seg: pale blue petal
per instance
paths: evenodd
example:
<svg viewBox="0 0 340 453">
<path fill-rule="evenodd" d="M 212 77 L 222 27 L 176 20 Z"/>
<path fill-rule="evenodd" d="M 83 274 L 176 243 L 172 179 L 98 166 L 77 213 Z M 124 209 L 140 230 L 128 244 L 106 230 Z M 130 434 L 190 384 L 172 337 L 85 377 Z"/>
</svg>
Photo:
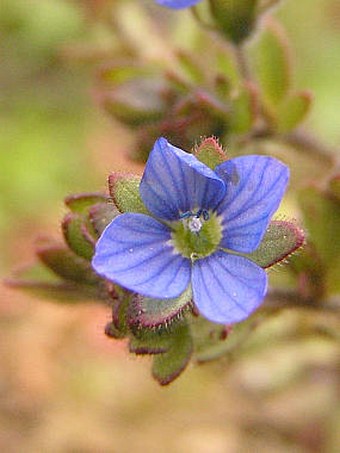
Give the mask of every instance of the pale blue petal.
<svg viewBox="0 0 340 453">
<path fill-rule="evenodd" d="M 263 156 L 250 155 L 239 157 L 223 163 L 214 170 L 223 179 L 226 185 L 226 194 L 218 209 L 218 214 L 222 216 L 223 237 L 221 247 L 240 252 L 249 253 L 255 250 L 260 244 L 272 216 L 278 208 L 286 188 L 289 178 L 289 170 L 286 165 L 274 158 Z"/>
<path fill-rule="evenodd" d="M 179 9 L 183 8 L 190 7 L 198 3 L 201 0 L 156 0 L 156 4 L 157 3 L 160 5 L 175 9 Z"/>
<path fill-rule="evenodd" d="M 265 296 L 267 288 L 267 276 L 264 270 L 252 262 L 241 256 L 233 255 L 220 251 L 206 258 L 198 260 L 193 265 L 192 277 L 193 299 L 201 315 L 209 320 L 217 323 L 230 324 L 244 320 L 260 305 Z"/>
<path fill-rule="evenodd" d="M 148 297 L 161 298 L 171 298 L 176 297 L 186 289 L 190 281 L 191 269 L 190 262 L 174 251 L 173 247 L 170 243 L 170 230 L 165 226 L 151 217 L 142 214 L 132 213 L 125 213 L 114 219 L 106 228 L 96 245 L 96 250 L 92 262 L 92 266 L 99 275 L 128 289 Z"/>
<path fill-rule="evenodd" d="M 191 154 L 185 152 L 169 143 L 164 138 L 160 138 L 156 142 L 147 162 L 142 180 L 140 186 L 140 192 L 143 202 L 150 212 L 159 218 L 167 220 L 177 220 L 180 214 L 196 209 L 215 209 L 225 194 L 225 186 L 222 180 L 208 167 L 202 163 Z"/>
</svg>

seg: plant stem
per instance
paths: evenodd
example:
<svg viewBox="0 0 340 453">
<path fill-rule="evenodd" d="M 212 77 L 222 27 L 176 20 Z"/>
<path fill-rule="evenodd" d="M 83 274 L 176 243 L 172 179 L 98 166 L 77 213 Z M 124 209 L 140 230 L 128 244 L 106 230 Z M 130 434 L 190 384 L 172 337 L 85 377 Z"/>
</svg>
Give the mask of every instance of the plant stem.
<svg viewBox="0 0 340 453">
<path fill-rule="evenodd" d="M 248 61 L 245 51 L 244 45 L 240 44 L 241 45 L 232 45 L 232 48 L 235 58 L 239 71 L 240 74 L 242 78 L 245 82 L 253 82 L 253 78 L 251 72 Z"/>
</svg>

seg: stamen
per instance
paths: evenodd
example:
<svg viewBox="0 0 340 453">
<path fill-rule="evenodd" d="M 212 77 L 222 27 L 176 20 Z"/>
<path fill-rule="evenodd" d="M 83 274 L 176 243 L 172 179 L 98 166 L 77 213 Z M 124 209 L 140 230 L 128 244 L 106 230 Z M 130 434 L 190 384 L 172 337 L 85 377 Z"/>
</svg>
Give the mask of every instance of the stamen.
<svg viewBox="0 0 340 453">
<path fill-rule="evenodd" d="M 179 218 L 182 219 L 186 219 L 193 216 L 194 214 L 193 215 L 192 211 L 187 211 L 187 212 L 180 214 Z"/>
<path fill-rule="evenodd" d="M 202 210 L 203 218 L 206 222 L 210 217 L 209 212 L 206 210 L 204 209 Z"/>
<path fill-rule="evenodd" d="M 191 217 L 194 217 L 199 218 L 202 216 L 203 216 L 203 220 L 209 220 L 210 216 L 209 212 L 205 209 L 200 209 L 195 213 L 191 211 L 188 211 L 181 214 L 180 215 L 179 217 L 182 221 L 182 219 L 187 219 Z"/>
<path fill-rule="evenodd" d="M 178 217 L 182 220 L 185 220 L 185 224 L 187 229 L 189 229 L 189 231 L 193 233 L 198 234 L 202 227 L 204 222 L 205 221 L 209 220 L 210 216 L 209 212 L 205 209 L 199 209 L 196 213 L 189 211 L 183 213 Z M 201 221 L 201 215 L 203 219 Z"/>
</svg>

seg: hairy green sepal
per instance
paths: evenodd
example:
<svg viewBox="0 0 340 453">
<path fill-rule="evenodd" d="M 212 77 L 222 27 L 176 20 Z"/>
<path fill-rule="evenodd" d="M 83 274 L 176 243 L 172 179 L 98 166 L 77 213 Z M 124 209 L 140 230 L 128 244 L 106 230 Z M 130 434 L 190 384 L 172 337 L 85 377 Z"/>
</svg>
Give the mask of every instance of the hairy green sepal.
<svg viewBox="0 0 340 453">
<path fill-rule="evenodd" d="M 108 180 L 109 190 L 114 203 L 120 212 L 124 213 L 127 212 L 132 212 L 148 214 L 148 211 L 144 205 L 139 192 L 140 180 L 139 176 L 128 174 L 114 173 L 109 176 Z"/>
<path fill-rule="evenodd" d="M 64 200 L 65 205 L 74 213 L 85 213 L 92 206 L 99 203 L 106 203 L 108 200 L 108 196 L 104 194 L 98 193 L 93 193 L 89 192 L 91 193 L 86 193 L 74 194 L 67 197 Z"/>
<path fill-rule="evenodd" d="M 203 140 L 199 146 L 195 149 L 194 153 L 195 157 L 210 168 L 213 169 L 218 165 L 225 161 L 227 158 L 225 153 L 223 149 L 215 137 L 210 137 Z"/>
<path fill-rule="evenodd" d="M 65 240 L 70 249 L 79 256 L 88 260 L 91 260 L 94 252 L 95 239 L 90 230 L 92 226 L 83 215 L 78 214 L 74 213 L 68 213 L 64 218 L 62 224 L 62 229 Z"/>
<path fill-rule="evenodd" d="M 140 296 L 141 295 L 135 295 L 132 300 L 129 307 L 129 322 L 131 326 L 155 327 L 167 325 L 178 319 L 182 316 L 183 311 L 187 310 L 190 306 L 192 298 L 192 291 L 190 285 L 179 297 L 168 299 L 158 299 Z"/>
<path fill-rule="evenodd" d="M 65 200 L 65 204 L 72 211 L 67 213 L 62 222 L 62 229 L 65 241 L 71 250 L 77 255 L 88 260 L 93 257 L 95 243 L 104 229 L 111 220 L 119 214 L 118 210 L 112 203 L 107 195 L 94 193 L 86 193 L 69 196 Z"/>
<path fill-rule="evenodd" d="M 258 248 L 250 254 L 247 254 L 246 257 L 262 267 L 267 268 L 285 259 L 303 245 L 305 237 L 303 230 L 299 228 L 295 222 L 286 220 L 274 220 L 269 225 L 262 241 Z"/>
</svg>

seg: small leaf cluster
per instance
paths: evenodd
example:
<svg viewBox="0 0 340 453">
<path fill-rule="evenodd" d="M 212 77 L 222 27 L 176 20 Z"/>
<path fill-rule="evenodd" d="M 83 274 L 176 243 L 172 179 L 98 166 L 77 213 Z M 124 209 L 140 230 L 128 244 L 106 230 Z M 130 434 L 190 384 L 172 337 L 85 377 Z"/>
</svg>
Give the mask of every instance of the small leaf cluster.
<svg viewBox="0 0 340 453">
<path fill-rule="evenodd" d="M 250 0 L 244 0 L 240 2 L 211 0 L 210 8 L 215 15 L 209 27 L 203 25 L 196 32 L 195 39 L 198 43 L 179 47 L 166 48 L 164 57 L 146 60 L 144 54 L 137 50 L 129 57 L 115 59 L 113 63 L 105 63 L 99 72 L 96 93 L 98 102 L 107 113 L 133 133 L 136 147 L 132 153 L 133 158 L 145 162 L 155 140 L 160 136 L 165 136 L 173 144 L 183 149 L 189 149 L 198 138 L 204 136 L 217 136 L 231 147 L 236 147 L 239 154 L 242 146 L 249 138 L 266 137 L 274 141 L 298 127 L 305 119 L 311 107 L 312 95 L 306 90 L 295 90 L 293 82 L 293 65 L 288 40 L 281 26 L 269 16 L 262 17 L 267 10 L 266 3 Z M 221 35 L 214 28 L 221 20 L 234 30 Z M 193 8 L 199 18 L 208 14 L 203 3 Z M 261 34 L 254 36 L 255 25 L 261 22 Z M 241 34 L 239 40 L 234 34 L 238 29 Z M 198 55 L 197 46 L 201 49 Z"/>
</svg>

